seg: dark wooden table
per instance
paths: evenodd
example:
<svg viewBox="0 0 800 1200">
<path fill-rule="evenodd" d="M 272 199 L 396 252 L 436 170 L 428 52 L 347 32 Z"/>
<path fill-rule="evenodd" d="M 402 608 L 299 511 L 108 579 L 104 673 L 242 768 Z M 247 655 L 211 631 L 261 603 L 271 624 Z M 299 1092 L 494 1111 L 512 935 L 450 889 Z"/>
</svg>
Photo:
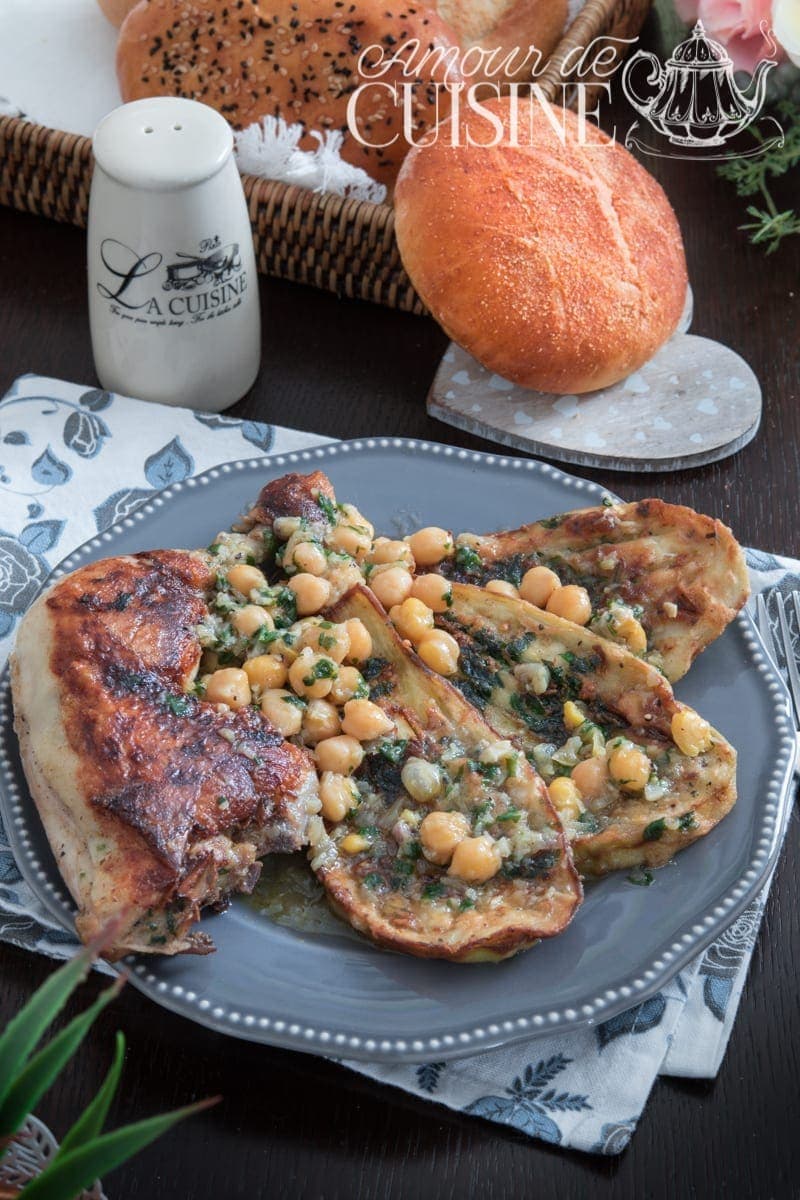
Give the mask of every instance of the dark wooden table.
<svg viewBox="0 0 800 1200">
<path fill-rule="evenodd" d="M 790 828 L 724 1066 L 715 1082 L 658 1081 L 629 1150 L 610 1160 L 550 1149 L 503 1129 L 409 1098 L 315 1058 L 248 1044 L 211 1033 L 156 1007 L 130 988 L 96 1024 L 78 1061 L 38 1111 L 61 1134 L 98 1086 L 109 1062 L 114 1028 L 123 1027 L 130 1042 L 124 1084 L 111 1116 L 115 1124 L 219 1092 L 222 1105 L 180 1128 L 108 1178 L 112 1200 L 289 1197 L 359 1200 L 415 1197 L 584 1200 L 587 1196 L 767 1200 L 800 1196 L 800 1026 L 796 958 L 800 944 L 800 840 L 796 818 Z M 679 215 L 696 299 L 695 331 L 734 346 L 750 363 L 764 386 L 764 419 L 752 445 L 724 463 L 671 476 L 589 473 L 629 499 L 657 494 L 724 518 L 744 543 L 800 556 L 800 392 L 798 385 L 800 258 L 792 246 L 767 259 L 737 232 L 744 205 L 708 166 L 669 160 L 652 162 Z M 484 447 L 427 417 L 423 399 L 447 340 L 433 322 L 291 284 L 263 279 L 264 355 L 261 375 L 252 393 L 232 412 L 340 437 L 376 434 L 408 435 Z M 94 377 L 86 310 L 83 233 L 0 208 L 0 391 L 26 370 L 92 384 Z M 52 968 L 44 960 L 0 944 L 0 1021 L 9 1017 Z M 81 1003 L 99 989 L 95 979 L 84 987 Z"/>
</svg>

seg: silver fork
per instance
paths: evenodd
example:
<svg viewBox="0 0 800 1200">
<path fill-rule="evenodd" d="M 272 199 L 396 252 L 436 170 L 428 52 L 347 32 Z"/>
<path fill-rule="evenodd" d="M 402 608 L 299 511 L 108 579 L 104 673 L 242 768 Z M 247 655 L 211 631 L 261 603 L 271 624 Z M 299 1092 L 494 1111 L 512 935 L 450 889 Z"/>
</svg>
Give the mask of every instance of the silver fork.
<svg viewBox="0 0 800 1200">
<path fill-rule="evenodd" d="M 790 625 L 790 619 L 787 613 L 787 603 L 791 600 L 797 624 L 798 634 L 798 644 L 800 648 L 800 592 L 793 591 L 785 595 L 777 588 L 772 588 L 765 598 L 764 593 L 759 593 L 756 599 L 757 623 L 760 635 L 768 654 L 779 671 L 781 667 L 769 614 L 769 602 L 773 602 L 778 618 L 778 632 L 786 669 L 792 703 L 798 749 L 800 752 L 800 670 L 798 666 L 798 651 L 793 643 Z M 800 758 L 794 770 L 800 770 Z"/>
</svg>

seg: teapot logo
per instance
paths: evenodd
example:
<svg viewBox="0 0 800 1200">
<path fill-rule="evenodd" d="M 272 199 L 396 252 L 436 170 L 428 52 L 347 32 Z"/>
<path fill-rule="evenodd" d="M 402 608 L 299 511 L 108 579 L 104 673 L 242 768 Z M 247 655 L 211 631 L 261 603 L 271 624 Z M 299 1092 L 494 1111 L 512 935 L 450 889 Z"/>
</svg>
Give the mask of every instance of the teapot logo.
<svg viewBox="0 0 800 1200">
<path fill-rule="evenodd" d="M 639 50 L 627 62 L 622 74 L 622 86 L 628 100 L 656 132 L 662 136 L 674 150 L 661 150 L 644 142 L 635 134 L 639 126 L 638 120 L 628 131 L 625 142 L 627 148 L 635 147 L 646 154 L 671 157 L 723 159 L 756 155 L 783 141 L 783 130 L 772 116 L 762 118 L 762 122 L 769 125 L 769 136 L 745 153 L 726 146 L 738 133 L 758 120 L 764 101 L 767 78 L 777 60 L 769 59 L 760 61 L 747 90 L 740 89 L 735 80 L 733 63 L 723 46 L 706 35 L 702 22 L 698 20 L 689 38 L 679 44 L 664 65 L 651 52 Z M 645 83 L 651 91 L 649 97 L 639 90 Z M 643 65 L 649 68 L 645 79 L 642 70 Z"/>
</svg>

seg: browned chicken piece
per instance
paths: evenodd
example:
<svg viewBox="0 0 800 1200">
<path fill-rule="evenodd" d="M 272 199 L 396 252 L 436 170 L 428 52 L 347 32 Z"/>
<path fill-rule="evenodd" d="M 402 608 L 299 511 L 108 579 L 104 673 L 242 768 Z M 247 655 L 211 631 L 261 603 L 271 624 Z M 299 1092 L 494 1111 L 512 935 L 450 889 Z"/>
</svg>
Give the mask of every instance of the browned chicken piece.
<svg viewBox="0 0 800 1200">
<path fill-rule="evenodd" d="M 81 939 L 88 941 L 114 916 L 122 921 L 106 957 L 114 959 L 128 952 L 206 953 L 214 948 L 209 935 L 192 929 L 203 906 L 223 907 L 231 893 L 251 890 L 259 875 L 261 854 L 294 850 L 306 844 L 309 813 L 319 810 L 316 775 L 305 751 L 288 743 L 250 706 L 235 711 L 205 702 L 191 691 L 202 653 L 196 627 L 208 614 L 206 599 L 215 577 L 209 558 L 200 552 L 163 551 L 109 559 L 83 567 L 62 579 L 38 599 L 21 624 L 11 669 L 17 731 L 27 778 L 60 869 L 79 908 L 76 923 Z"/>
</svg>

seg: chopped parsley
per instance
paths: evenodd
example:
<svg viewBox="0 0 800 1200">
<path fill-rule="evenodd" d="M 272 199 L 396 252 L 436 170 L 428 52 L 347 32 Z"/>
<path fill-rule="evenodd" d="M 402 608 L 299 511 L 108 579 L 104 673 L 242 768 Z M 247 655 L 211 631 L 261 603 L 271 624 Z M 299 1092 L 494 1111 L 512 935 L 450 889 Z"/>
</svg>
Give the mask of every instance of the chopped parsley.
<svg viewBox="0 0 800 1200">
<path fill-rule="evenodd" d="M 167 708 L 174 714 L 180 716 L 185 716 L 191 711 L 192 705 L 188 696 L 179 695 L 165 694 L 164 698 L 164 702 Z"/>
<path fill-rule="evenodd" d="M 692 810 L 680 816 L 678 823 L 679 830 L 685 832 L 697 828 L 697 823 L 694 811 Z"/>
<path fill-rule="evenodd" d="M 283 701 L 296 707 L 303 709 L 307 708 L 307 702 L 299 696 L 292 694 L 288 694 L 281 697 Z"/>
<path fill-rule="evenodd" d="M 666 821 L 662 818 L 653 821 L 646 826 L 643 832 L 643 841 L 652 841 L 659 840 L 666 830 Z"/>
<path fill-rule="evenodd" d="M 440 882 L 436 881 L 428 884 L 422 890 L 422 898 L 426 900 L 431 900 L 439 898 L 445 893 L 445 886 Z"/>
<path fill-rule="evenodd" d="M 628 882 L 634 885 L 648 887 L 654 882 L 654 876 L 650 870 L 638 868 L 628 876 Z"/>
<path fill-rule="evenodd" d="M 223 795 L 219 795 L 216 799 L 217 806 L 222 809 L 228 809 L 230 805 L 230 801 L 227 797 Z"/>
<path fill-rule="evenodd" d="M 221 547 L 219 543 L 213 543 L 207 547 L 207 551 L 210 555 L 214 556 L 218 555 Z"/>
<path fill-rule="evenodd" d="M 475 907 L 475 901 L 471 898 L 466 896 L 461 899 L 459 906 L 459 911 L 465 911 L 471 909 Z"/>
<path fill-rule="evenodd" d="M 314 665 L 310 675 L 304 676 L 303 681 L 307 687 L 311 687 L 315 681 L 323 679 L 336 679 L 338 675 L 338 665 L 331 660 L 326 658 L 320 658 Z"/>
<path fill-rule="evenodd" d="M 318 506 L 323 513 L 329 524 L 335 525 L 338 519 L 336 505 L 329 497 L 322 492 L 319 492 L 316 498 Z"/>
<path fill-rule="evenodd" d="M 405 755 L 408 745 L 408 739 L 399 739 L 395 740 L 383 740 L 378 747 L 378 752 L 391 763 L 396 764 L 400 762 Z"/>
<path fill-rule="evenodd" d="M 456 548 L 455 559 L 456 565 L 468 573 L 472 573 L 480 571 L 483 565 L 482 560 L 475 550 L 468 546 L 463 545 Z"/>
<path fill-rule="evenodd" d="M 384 877 L 379 873 L 375 872 L 371 872 L 363 878 L 363 885 L 368 889 L 373 890 L 383 885 L 384 883 Z"/>
<path fill-rule="evenodd" d="M 318 637 L 318 644 L 322 649 L 329 650 L 336 646 L 336 637 L 333 635 L 325 633 L 321 633 Z"/>
<path fill-rule="evenodd" d="M 504 812 L 497 815 L 496 820 L 499 822 L 515 822 L 520 820 L 522 816 L 522 812 L 514 806 L 511 806 Z"/>
<path fill-rule="evenodd" d="M 582 827 L 584 833 L 591 834 L 598 832 L 600 828 L 600 823 L 594 815 L 587 809 L 582 812 L 578 818 L 578 822 Z"/>
</svg>

